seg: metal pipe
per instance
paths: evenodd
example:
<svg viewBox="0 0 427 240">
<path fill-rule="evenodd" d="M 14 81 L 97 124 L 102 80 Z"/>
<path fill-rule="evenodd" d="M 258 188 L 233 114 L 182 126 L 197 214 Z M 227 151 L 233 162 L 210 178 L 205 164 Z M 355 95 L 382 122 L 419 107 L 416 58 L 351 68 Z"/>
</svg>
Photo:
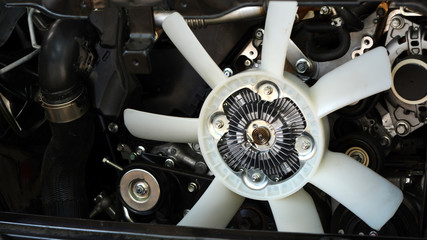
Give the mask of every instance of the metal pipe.
<svg viewBox="0 0 427 240">
<path fill-rule="evenodd" d="M 192 28 L 204 28 L 209 25 L 220 24 L 234 22 L 244 20 L 251 20 L 260 18 L 265 16 L 266 12 L 262 6 L 245 6 L 232 11 L 216 15 L 205 16 L 197 17 L 184 17 L 188 25 Z M 172 11 L 154 11 L 154 22 L 156 27 L 161 27 L 163 22 L 170 14 L 175 13 Z"/>
</svg>

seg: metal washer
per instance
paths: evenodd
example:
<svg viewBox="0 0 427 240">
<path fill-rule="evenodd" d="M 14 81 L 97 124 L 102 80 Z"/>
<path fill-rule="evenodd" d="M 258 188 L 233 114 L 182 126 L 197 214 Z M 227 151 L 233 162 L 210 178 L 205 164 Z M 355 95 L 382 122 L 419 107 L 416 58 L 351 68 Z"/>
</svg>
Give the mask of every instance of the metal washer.
<svg viewBox="0 0 427 240">
<path fill-rule="evenodd" d="M 123 200 L 128 206 L 134 210 L 139 212 L 146 211 L 150 210 L 154 208 L 158 202 L 160 198 L 160 186 L 158 182 L 154 176 L 146 170 L 138 169 L 132 169 L 123 175 L 120 181 L 120 193 Z M 147 199 L 142 201 L 137 199 L 133 196 L 131 192 L 132 184 L 136 182 L 141 180 L 145 181 L 149 186 L 150 190 L 150 194 Z"/>
</svg>

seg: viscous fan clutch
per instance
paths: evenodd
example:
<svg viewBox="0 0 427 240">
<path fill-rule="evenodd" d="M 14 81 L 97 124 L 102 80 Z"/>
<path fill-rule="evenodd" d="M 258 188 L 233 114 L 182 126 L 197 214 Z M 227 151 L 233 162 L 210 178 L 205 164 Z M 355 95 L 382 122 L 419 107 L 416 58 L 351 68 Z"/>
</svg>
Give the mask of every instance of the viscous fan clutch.
<svg viewBox="0 0 427 240">
<path fill-rule="evenodd" d="M 224 101 L 223 106 L 224 111 L 229 123 L 228 133 L 227 131 L 218 142 L 217 146 L 223 159 L 231 169 L 237 172 L 241 170 L 258 169 L 262 171 L 267 177 L 276 182 L 287 179 L 299 170 L 303 163 L 298 157 L 298 153 L 295 149 L 295 141 L 303 132 L 306 127 L 306 123 L 303 115 L 294 102 L 288 98 L 281 98 L 271 101 L 262 100 L 260 96 L 252 90 L 245 88 L 233 94 Z"/>
</svg>

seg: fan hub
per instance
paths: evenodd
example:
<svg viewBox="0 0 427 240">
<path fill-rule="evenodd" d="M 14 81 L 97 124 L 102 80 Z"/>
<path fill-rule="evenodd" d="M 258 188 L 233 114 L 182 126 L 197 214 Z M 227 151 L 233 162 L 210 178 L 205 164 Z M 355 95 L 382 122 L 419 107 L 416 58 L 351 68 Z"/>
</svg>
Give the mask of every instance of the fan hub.
<svg viewBox="0 0 427 240">
<path fill-rule="evenodd" d="M 284 78 L 270 75 L 260 71 L 249 71 L 229 78 L 226 82 L 215 87 L 204 103 L 200 116 L 201 121 L 199 127 L 199 143 L 206 162 L 213 174 L 218 178 L 231 190 L 243 196 L 259 200 L 277 199 L 294 193 L 304 186 L 317 167 L 323 154 L 325 138 L 324 123 L 313 113 L 314 105 L 308 96 L 308 87 L 291 75 Z"/>
</svg>

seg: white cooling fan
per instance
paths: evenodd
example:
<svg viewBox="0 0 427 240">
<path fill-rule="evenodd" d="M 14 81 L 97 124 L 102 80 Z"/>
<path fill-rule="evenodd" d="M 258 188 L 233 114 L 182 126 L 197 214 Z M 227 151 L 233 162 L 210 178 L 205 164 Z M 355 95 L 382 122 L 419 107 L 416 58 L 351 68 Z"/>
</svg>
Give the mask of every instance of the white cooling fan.
<svg viewBox="0 0 427 240">
<path fill-rule="evenodd" d="M 164 20 L 163 29 L 181 53 L 213 90 L 205 101 L 198 119 L 182 118 L 160 115 L 126 109 L 124 115 L 125 125 L 134 136 L 145 139 L 169 142 L 198 142 L 203 156 L 215 178 L 202 197 L 178 225 L 215 228 L 225 228 L 246 198 L 269 201 L 278 231 L 319 233 L 323 231 L 316 208 L 311 197 L 302 189 L 306 183 L 311 183 L 341 203 L 377 231 L 393 216 L 403 199 L 401 191 L 381 176 L 344 154 L 328 151 L 329 130 L 326 115 L 354 102 L 390 88 L 391 84 L 390 66 L 387 51 L 381 46 L 339 67 L 322 77 L 313 87 L 309 88 L 295 76 L 284 71 L 287 48 L 297 8 L 297 2 L 281 1 L 270 1 L 267 14 L 260 70 L 250 70 L 227 78 L 206 52 L 180 14 L 174 12 Z"/>
</svg>

